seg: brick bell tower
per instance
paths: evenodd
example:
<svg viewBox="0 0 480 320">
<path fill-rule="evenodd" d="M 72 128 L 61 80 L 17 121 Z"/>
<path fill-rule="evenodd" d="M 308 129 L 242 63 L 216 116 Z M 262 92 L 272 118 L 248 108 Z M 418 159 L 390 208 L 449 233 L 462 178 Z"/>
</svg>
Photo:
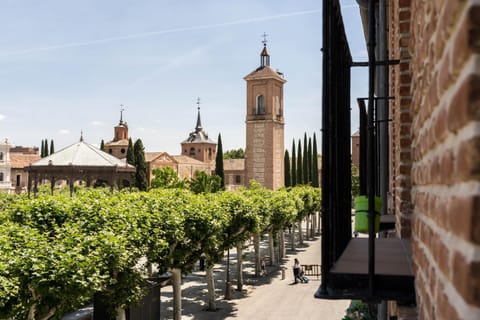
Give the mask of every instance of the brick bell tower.
<svg viewBox="0 0 480 320">
<path fill-rule="evenodd" d="M 270 57 L 268 53 L 266 43 L 266 36 L 264 33 L 263 48 L 260 55 L 260 66 L 245 77 L 247 87 L 246 120 L 246 150 L 245 155 L 246 181 L 255 180 L 267 188 L 275 190 L 284 186 L 284 124 L 283 101 L 283 86 L 286 81 L 281 72 L 275 70 L 270 67 Z"/>
</svg>

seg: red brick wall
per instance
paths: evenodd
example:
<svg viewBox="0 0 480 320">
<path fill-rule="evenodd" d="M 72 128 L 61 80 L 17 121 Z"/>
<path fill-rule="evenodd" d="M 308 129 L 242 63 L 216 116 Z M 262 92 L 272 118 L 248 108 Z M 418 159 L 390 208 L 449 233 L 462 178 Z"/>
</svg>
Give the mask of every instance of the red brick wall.
<svg viewBox="0 0 480 320">
<path fill-rule="evenodd" d="M 391 2 L 391 21 L 390 48 L 392 57 L 401 57 L 401 65 L 395 67 L 392 73 L 393 95 L 397 96 L 392 106 L 392 152 L 393 192 L 400 236 L 407 236 L 411 230 L 418 313 L 420 319 L 480 319 L 480 2 L 475 0 L 435 0 L 429 1 L 399 0 Z"/>
</svg>

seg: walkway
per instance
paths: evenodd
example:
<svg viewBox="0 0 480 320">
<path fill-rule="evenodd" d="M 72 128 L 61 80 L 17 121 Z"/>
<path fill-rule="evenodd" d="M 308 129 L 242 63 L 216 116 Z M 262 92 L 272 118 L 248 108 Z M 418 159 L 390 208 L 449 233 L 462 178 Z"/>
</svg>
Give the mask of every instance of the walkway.
<svg viewBox="0 0 480 320">
<path fill-rule="evenodd" d="M 243 292 L 233 291 L 232 300 L 228 301 L 222 299 L 225 291 L 224 283 L 225 275 L 224 265 L 219 265 L 214 268 L 219 310 L 212 312 L 205 310 L 206 288 L 204 272 L 197 271 L 185 278 L 182 287 L 182 319 L 207 320 L 228 319 L 243 320 L 258 319 L 265 320 L 300 319 L 304 320 L 311 319 L 342 319 L 349 304 L 350 300 L 327 300 L 315 299 L 313 295 L 319 286 L 321 281 L 311 276 L 311 281 L 307 283 L 293 284 L 293 276 L 292 267 L 294 257 L 298 258 L 302 264 L 319 264 L 321 239 L 317 238 L 313 241 L 306 241 L 304 246 L 299 248 L 294 252 L 287 251 L 287 257 L 283 264 L 286 268 L 286 279 L 282 280 L 281 271 L 267 267 L 270 275 L 257 278 L 253 277 L 253 265 L 246 263 L 246 278 Z M 161 319 L 172 319 L 172 287 L 162 288 L 161 300 L 162 308 Z M 235 268 L 236 262 L 234 252 L 231 256 L 231 270 Z M 245 251 L 248 258 L 253 257 L 253 252 Z M 234 269 L 230 274 L 235 275 Z"/>
</svg>

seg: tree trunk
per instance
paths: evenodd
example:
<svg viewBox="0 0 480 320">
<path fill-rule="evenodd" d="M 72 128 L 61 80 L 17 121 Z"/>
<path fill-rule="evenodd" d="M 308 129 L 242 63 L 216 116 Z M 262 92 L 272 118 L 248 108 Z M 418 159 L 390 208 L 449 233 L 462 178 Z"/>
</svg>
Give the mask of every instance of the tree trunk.
<svg viewBox="0 0 480 320">
<path fill-rule="evenodd" d="M 291 250 L 294 251 L 296 250 L 295 235 L 296 223 L 294 223 L 296 222 L 292 223 L 291 232 Z"/>
<path fill-rule="evenodd" d="M 311 236 L 310 235 L 310 217 L 308 214 L 305 219 L 306 223 L 306 238 L 307 242 L 309 240 Z"/>
<path fill-rule="evenodd" d="M 117 308 L 117 311 L 116 320 L 126 320 L 126 316 L 125 311 L 122 307 L 118 307 L 120 308 Z"/>
<path fill-rule="evenodd" d="M 261 267 L 260 246 L 260 234 L 258 233 L 257 232 L 254 236 L 254 243 L 255 261 L 255 275 L 257 278 L 260 274 Z"/>
<path fill-rule="evenodd" d="M 279 234 L 280 242 L 279 240 L 280 251 L 279 258 L 279 262 L 281 262 L 283 258 L 284 259 L 286 254 L 285 253 L 285 232 L 286 231 L 282 230 L 281 231 Z"/>
<path fill-rule="evenodd" d="M 243 242 L 239 241 L 236 245 L 237 245 L 237 291 L 242 291 L 243 289 Z"/>
<path fill-rule="evenodd" d="M 269 249 L 270 261 L 271 261 L 270 265 L 274 265 L 278 264 L 276 262 L 275 256 L 276 256 L 274 248 L 274 244 L 273 233 L 271 232 L 269 232 Z"/>
<path fill-rule="evenodd" d="M 298 223 L 299 237 L 299 242 L 302 246 L 304 243 L 304 237 L 302 227 L 302 222 L 301 219 Z"/>
<path fill-rule="evenodd" d="M 176 320 L 181 320 L 182 314 L 181 288 L 181 269 L 175 268 L 171 270 L 172 274 L 173 297 L 174 308 L 173 319 Z"/>
<path fill-rule="evenodd" d="M 213 263 L 212 265 L 207 267 L 206 272 L 206 277 L 208 293 L 208 310 L 210 311 L 214 311 L 217 309 L 216 307 L 215 286 L 213 272 L 213 265 L 214 267 Z"/>
</svg>

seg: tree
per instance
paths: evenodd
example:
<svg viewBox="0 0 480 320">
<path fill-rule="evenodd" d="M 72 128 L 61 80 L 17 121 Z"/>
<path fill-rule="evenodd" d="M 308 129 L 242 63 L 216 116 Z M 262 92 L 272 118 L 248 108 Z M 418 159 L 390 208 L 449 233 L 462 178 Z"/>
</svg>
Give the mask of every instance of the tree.
<svg viewBox="0 0 480 320">
<path fill-rule="evenodd" d="M 308 156 L 308 151 L 307 136 L 305 131 L 304 135 L 303 152 L 303 165 L 302 163 L 303 169 L 303 182 L 306 186 L 309 182 L 309 175 Z"/>
<path fill-rule="evenodd" d="M 312 149 L 313 157 L 312 161 L 313 161 L 312 169 L 313 173 L 312 186 L 318 188 L 319 186 L 318 166 L 318 158 L 317 147 L 316 136 L 314 132 L 313 139 L 313 145 Z"/>
<path fill-rule="evenodd" d="M 55 153 L 54 144 L 53 138 L 50 143 L 50 154 L 51 154 Z"/>
<path fill-rule="evenodd" d="M 105 146 L 104 141 L 102 138 L 100 145 L 100 150 L 105 151 Z"/>
<path fill-rule="evenodd" d="M 289 187 L 292 185 L 291 180 L 290 160 L 290 159 L 288 150 L 285 150 L 284 161 L 284 175 L 285 187 Z"/>
<path fill-rule="evenodd" d="M 303 171 L 302 152 L 301 140 L 299 139 L 298 143 L 297 158 L 297 185 L 300 184 L 304 184 L 304 182 L 303 177 L 304 179 Z"/>
<path fill-rule="evenodd" d="M 44 150 L 45 148 L 44 153 L 44 154 L 46 158 L 49 154 L 48 143 L 48 139 L 45 139 L 44 146 Z"/>
<path fill-rule="evenodd" d="M 41 158 L 45 157 L 45 152 L 44 143 L 45 143 L 43 139 L 42 139 L 41 143 L 40 154 Z"/>
<path fill-rule="evenodd" d="M 132 165 L 135 166 L 135 156 L 134 149 L 133 145 L 132 140 L 130 137 L 129 140 L 127 151 L 126 158 L 127 163 Z"/>
<path fill-rule="evenodd" d="M 243 149 L 241 148 L 237 149 L 235 149 L 226 151 L 223 155 L 223 158 L 226 159 L 243 159 L 245 158 L 245 154 Z"/>
<path fill-rule="evenodd" d="M 313 162 L 312 145 L 312 141 L 311 137 L 309 137 L 308 142 L 308 150 L 307 154 L 308 158 L 308 173 L 309 171 L 308 177 L 308 181 L 311 186 L 313 182 L 313 172 L 314 174 L 313 167 Z"/>
<path fill-rule="evenodd" d="M 141 139 L 137 139 L 134 145 L 134 156 L 136 169 L 135 176 L 135 185 L 138 189 L 142 191 L 146 191 L 148 186 L 147 177 L 147 169 L 145 159 L 144 148 Z"/>
<path fill-rule="evenodd" d="M 219 177 L 220 177 L 220 185 L 222 190 L 225 189 L 225 179 L 224 175 L 223 158 L 223 150 L 221 136 L 219 133 L 218 137 L 217 148 L 217 152 L 215 162 L 215 175 Z"/>
<path fill-rule="evenodd" d="M 292 155 L 291 174 L 291 185 L 293 186 L 297 185 L 297 172 L 296 157 L 295 140 L 293 140 L 292 145 Z"/>
<path fill-rule="evenodd" d="M 190 190 L 196 194 L 203 193 L 213 193 L 217 192 L 221 190 L 221 179 L 218 175 L 208 176 L 205 172 L 201 171 L 195 171 L 195 178 L 190 181 Z"/>
<path fill-rule="evenodd" d="M 177 174 L 173 168 L 169 167 L 165 167 L 161 168 L 157 168 L 153 170 L 153 178 L 151 181 L 151 188 L 168 188 L 166 189 L 175 188 L 185 188 L 186 184 L 186 180 L 180 180 Z"/>
</svg>

